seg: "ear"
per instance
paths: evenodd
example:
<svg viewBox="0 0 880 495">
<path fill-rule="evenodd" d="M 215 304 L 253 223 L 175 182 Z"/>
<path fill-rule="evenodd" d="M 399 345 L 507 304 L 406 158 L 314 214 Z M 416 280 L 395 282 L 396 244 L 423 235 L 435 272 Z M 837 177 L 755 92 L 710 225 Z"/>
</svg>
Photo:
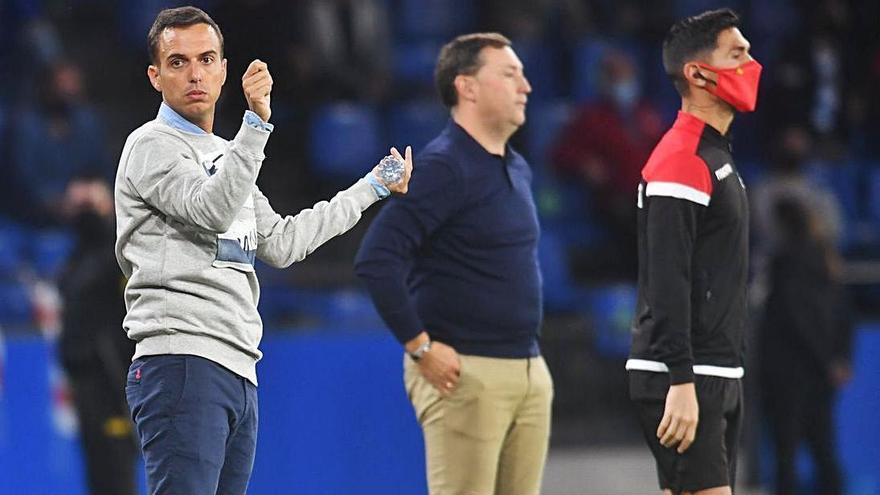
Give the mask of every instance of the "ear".
<svg viewBox="0 0 880 495">
<path fill-rule="evenodd" d="M 224 85 L 227 77 L 227 59 L 223 58 L 221 62 L 222 70 L 222 74 L 221 87 Z"/>
<path fill-rule="evenodd" d="M 454 85 L 458 93 L 459 100 L 460 99 L 472 102 L 476 100 L 476 85 L 472 76 L 458 74 L 454 80 Z"/>
<path fill-rule="evenodd" d="M 151 84 L 157 92 L 161 92 L 161 82 L 160 73 L 158 67 L 153 65 L 149 65 L 147 69 L 147 74 Z"/>
<path fill-rule="evenodd" d="M 682 69 L 685 80 L 690 84 L 704 89 L 711 80 L 707 75 L 705 71 L 699 67 L 696 63 L 690 62 L 692 63 L 686 63 Z"/>
</svg>

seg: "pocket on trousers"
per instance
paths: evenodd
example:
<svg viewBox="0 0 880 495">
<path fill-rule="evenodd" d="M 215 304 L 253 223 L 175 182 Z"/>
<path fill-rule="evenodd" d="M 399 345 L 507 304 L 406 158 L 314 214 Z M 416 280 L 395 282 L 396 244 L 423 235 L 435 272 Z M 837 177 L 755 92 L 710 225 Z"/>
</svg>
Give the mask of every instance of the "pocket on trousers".
<svg viewBox="0 0 880 495">
<path fill-rule="evenodd" d="M 502 434 L 497 426 L 502 412 L 495 396 L 476 372 L 463 362 L 458 387 L 444 402 L 444 421 L 449 430 L 463 436 L 479 440 L 490 440 L 499 438 Z"/>
<path fill-rule="evenodd" d="M 179 404 L 184 395 L 187 382 L 188 368 L 187 360 L 188 356 L 182 355 L 162 355 L 147 357 L 138 369 L 140 374 L 139 381 L 131 386 L 133 399 L 144 407 L 148 407 L 153 415 L 170 416 L 176 412 Z M 134 371 L 136 378 L 138 371 Z M 134 404 L 130 404 L 134 410 Z"/>
<path fill-rule="evenodd" d="M 539 367 L 535 375 L 535 380 L 534 384 L 537 389 L 539 394 L 547 396 L 547 400 L 552 403 L 554 395 L 554 382 L 548 366 L 543 358 L 536 358 L 533 365 Z"/>
<path fill-rule="evenodd" d="M 404 372 L 404 383 L 406 392 L 415 411 L 416 417 L 420 424 L 424 424 L 430 410 L 438 406 L 442 399 L 442 397 L 436 389 L 422 376 L 417 364 L 409 357 L 405 355 Z"/>
</svg>

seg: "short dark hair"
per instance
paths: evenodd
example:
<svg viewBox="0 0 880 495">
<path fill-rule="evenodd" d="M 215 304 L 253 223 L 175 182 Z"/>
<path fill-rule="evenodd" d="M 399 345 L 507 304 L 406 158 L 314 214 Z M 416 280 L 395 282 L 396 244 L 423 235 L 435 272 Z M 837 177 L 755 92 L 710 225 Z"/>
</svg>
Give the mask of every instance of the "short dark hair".
<svg viewBox="0 0 880 495">
<path fill-rule="evenodd" d="M 716 48 L 719 34 L 726 29 L 740 26 L 740 17 L 731 9 L 724 8 L 705 12 L 679 20 L 671 27 L 664 40 L 662 53 L 664 69 L 673 82 L 680 95 L 687 96 L 689 90 L 687 82 L 682 75 L 681 71 L 684 64 L 696 58 L 706 57 L 710 52 Z"/>
<path fill-rule="evenodd" d="M 219 38 L 220 44 L 220 55 L 222 56 L 224 49 L 224 39 L 220 29 L 216 22 L 205 12 L 197 7 L 189 6 L 166 9 L 159 12 L 148 34 L 148 44 L 150 59 L 154 65 L 158 65 L 158 61 L 159 39 L 161 34 L 166 28 L 175 27 L 186 27 L 198 24 L 206 24 L 213 28 Z"/>
<path fill-rule="evenodd" d="M 434 75 L 436 87 L 443 103 L 447 108 L 451 108 L 458 104 L 458 95 L 454 84 L 455 78 L 459 75 L 474 75 L 483 64 L 479 54 L 484 47 L 503 48 L 511 46 L 511 41 L 506 37 L 498 33 L 472 33 L 459 36 L 443 46 L 438 57 Z"/>
</svg>

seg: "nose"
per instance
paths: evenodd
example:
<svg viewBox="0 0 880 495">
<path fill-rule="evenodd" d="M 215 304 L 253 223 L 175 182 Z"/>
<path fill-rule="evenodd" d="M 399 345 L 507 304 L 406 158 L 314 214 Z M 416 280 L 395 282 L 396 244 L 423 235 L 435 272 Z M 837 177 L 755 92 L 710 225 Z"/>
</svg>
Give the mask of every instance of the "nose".
<svg viewBox="0 0 880 495">
<path fill-rule="evenodd" d="M 190 82 L 196 83 L 197 82 L 201 82 L 204 74 L 202 67 L 200 67 L 200 64 L 191 64 L 190 77 L 189 76 Z"/>
<path fill-rule="evenodd" d="M 532 92 L 532 88 L 526 76 L 523 73 L 521 83 L 521 91 L 527 94 Z"/>
</svg>

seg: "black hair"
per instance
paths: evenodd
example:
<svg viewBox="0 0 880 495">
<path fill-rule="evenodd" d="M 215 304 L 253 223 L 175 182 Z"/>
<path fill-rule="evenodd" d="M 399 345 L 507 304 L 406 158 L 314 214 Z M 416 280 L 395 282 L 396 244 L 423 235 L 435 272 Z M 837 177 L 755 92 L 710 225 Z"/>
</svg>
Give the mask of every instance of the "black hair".
<svg viewBox="0 0 880 495">
<path fill-rule="evenodd" d="M 706 57 L 713 50 L 717 47 L 717 40 L 720 33 L 727 29 L 740 26 L 740 18 L 732 9 L 724 8 L 705 12 L 679 20 L 671 27 L 664 40 L 662 55 L 664 68 L 668 76 L 672 79 L 678 93 L 683 96 L 688 96 L 688 85 L 682 73 L 682 68 L 684 64 L 696 58 Z"/>
<path fill-rule="evenodd" d="M 160 34 L 167 28 L 174 27 L 186 27 L 198 24 L 206 24 L 213 28 L 219 38 L 220 44 L 220 55 L 222 58 L 224 47 L 224 39 L 220 29 L 216 22 L 205 12 L 197 7 L 188 6 L 166 9 L 159 12 L 148 34 L 148 46 L 150 58 L 153 65 L 159 65 L 158 56 Z"/>
</svg>

